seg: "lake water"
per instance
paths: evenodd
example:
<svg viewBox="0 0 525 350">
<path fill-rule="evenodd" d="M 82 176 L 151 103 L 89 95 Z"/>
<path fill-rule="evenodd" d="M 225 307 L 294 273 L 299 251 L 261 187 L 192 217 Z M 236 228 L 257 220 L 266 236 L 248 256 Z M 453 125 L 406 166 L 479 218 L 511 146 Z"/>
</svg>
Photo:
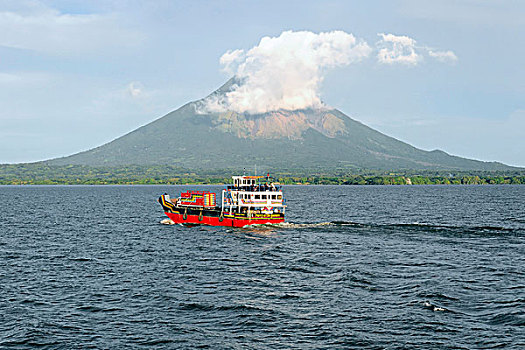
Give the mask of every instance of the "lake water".
<svg viewBox="0 0 525 350">
<path fill-rule="evenodd" d="M 283 189 L 288 200 L 287 225 L 242 229 L 161 225 L 164 216 L 156 198 L 165 191 L 175 197 L 179 192 L 197 186 L 68 186 L 0 187 L 0 348 L 153 348 L 274 349 L 283 348 L 446 349 L 525 348 L 525 186 L 288 186 Z M 217 186 L 198 186 L 202 189 L 220 190 Z"/>
</svg>

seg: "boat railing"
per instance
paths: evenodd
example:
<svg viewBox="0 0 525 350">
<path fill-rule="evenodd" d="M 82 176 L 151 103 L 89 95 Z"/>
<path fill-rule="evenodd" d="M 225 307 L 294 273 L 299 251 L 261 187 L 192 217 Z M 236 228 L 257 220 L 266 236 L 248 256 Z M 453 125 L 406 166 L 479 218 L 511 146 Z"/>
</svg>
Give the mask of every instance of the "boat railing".
<svg viewBox="0 0 525 350">
<path fill-rule="evenodd" d="M 278 185 L 272 185 L 262 184 L 260 185 L 251 185 L 253 186 L 248 185 L 244 186 L 240 186 L 228 185 L 227 188 L 229 190 L 235 190 L 240 191 L 238 190 L 245 191 L 255 192 L 274 191 L 280 191 L 282 186 Z"/>
</svg>

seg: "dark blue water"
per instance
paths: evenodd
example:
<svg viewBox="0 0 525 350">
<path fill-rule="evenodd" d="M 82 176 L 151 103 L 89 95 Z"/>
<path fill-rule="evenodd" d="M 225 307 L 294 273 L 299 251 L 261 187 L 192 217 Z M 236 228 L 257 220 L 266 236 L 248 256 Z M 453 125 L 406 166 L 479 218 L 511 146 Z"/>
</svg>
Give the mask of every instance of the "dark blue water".
<svg viewBox="0 0 525 350">
<path fill-rule="evenodd" d="M 266 349 L 287 348 L 444 349 L 525 348 L 525 186 L 456 186 L 344 187 L 329 186 L 286 187 L 289 225 L 243 229 L 162 225 L 163 213 L 156 200 L 163 191 L 174 195 L 185 187 L 177 186 L 43 187 L 0 187 L 0 348 L 203 348 Z"/>
</svg>

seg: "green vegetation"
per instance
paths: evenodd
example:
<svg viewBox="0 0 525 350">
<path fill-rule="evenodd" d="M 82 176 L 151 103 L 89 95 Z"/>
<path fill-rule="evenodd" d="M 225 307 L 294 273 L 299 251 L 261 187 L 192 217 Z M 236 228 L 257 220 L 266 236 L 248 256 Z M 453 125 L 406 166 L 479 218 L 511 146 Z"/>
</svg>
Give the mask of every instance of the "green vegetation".
<svg viewBox="0 0 525 350">
<path fill-rule="evenodd" d="M 354 175 L 334 177 L 327 177 L 319 176 L 298 178 L 296 177 L 280 178 L 280 182 L 284 184 L 301 184 L 344 185 L 475 185 L 498 184 L 525 184 L 525 176 L 483 176 L 461 175 L 457 177 L 429 176 L 418 175 L 411 177 L 383 175 L 372 176 Z"/>
<path fill-rule="evenodd" d="M 144 185 L 155 184 L 225 184 L 230 183 L 231 175 L 243 173 L 233 169 L 209 170 L 190 170 L 178 167 L 168 166 L 130 166 L 108 167 L 94 167 L 79 165 L 56 166 L 42 163 L 0 165 L 0 185 L 55 185 L 65 184 L 69 185 L 122 184 Z M 344 169 L 335 170 L 325 169 L 308 170 L 304 169 L 290 169 L 276 173 L 272 172 L 272 177 L 283 184 L 359 185 L 431 185 L 450 184 L 454 185 L 465 184 L 525 184 L 525 171 L 507 171 L 493 172 L 487 171 L 471 172 L 419 171 L 408 170 L 393 172 L 388 172 L 360 170 L 349 172 Z"/>
</svg>

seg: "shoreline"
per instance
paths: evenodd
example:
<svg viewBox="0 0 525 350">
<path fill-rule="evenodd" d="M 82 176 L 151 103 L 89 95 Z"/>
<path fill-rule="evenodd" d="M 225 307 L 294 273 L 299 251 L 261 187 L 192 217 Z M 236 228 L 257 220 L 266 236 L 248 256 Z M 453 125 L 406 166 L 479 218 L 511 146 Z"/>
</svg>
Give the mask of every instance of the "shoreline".
<svg viewBox="0 0 525 350">
<path fill-rule="evenodd" d="M 83 184 L 71 183 L 73 184 L 61 183 L 54 184 L 0 184 L 0 188 L 6 187 L 83 187 L 98 186 L 102 187 L 119 186 L 153 187 L 158 186 L 226 186 L 226 184 L 107 184 L 103 183 Z M 433 187 L 473 187 L 512 186 L 524 186 L 525 184 L 429 184 L 407 185 L 348 185 L 326 184 L 290 184 L 282 186 L 297 186 L 301 187 L 308 186 L 331 186 L 352 187 L 350 186 L 359 187 L 422 187 L 426 186 Z"/>
<path fill-rule="evenodd" d="M 101 180 L 77 181 L 42 180 L 32 181 L 4 181 L 0 180 L 0 186 L 224 186 L 229 183 L 224 182 L 204 181 L 174 182 L 158 180 L 159 181 L 121 181 Z M 525 185 L 525 178 L 523 177 L 505 179 L 502 181 L 482 181 L 458 180 L 441 182 L 423 181 L 415 183 L 402 183 L 385 179 L 368 181 L 364 183 L 348 183 L 350 182 L 336 183 L 329 181 L 303 182 L 291 182 L 287 181 L 278 183 L 287 186 L 483 186 L 506 185 Z"/>
</svg>

